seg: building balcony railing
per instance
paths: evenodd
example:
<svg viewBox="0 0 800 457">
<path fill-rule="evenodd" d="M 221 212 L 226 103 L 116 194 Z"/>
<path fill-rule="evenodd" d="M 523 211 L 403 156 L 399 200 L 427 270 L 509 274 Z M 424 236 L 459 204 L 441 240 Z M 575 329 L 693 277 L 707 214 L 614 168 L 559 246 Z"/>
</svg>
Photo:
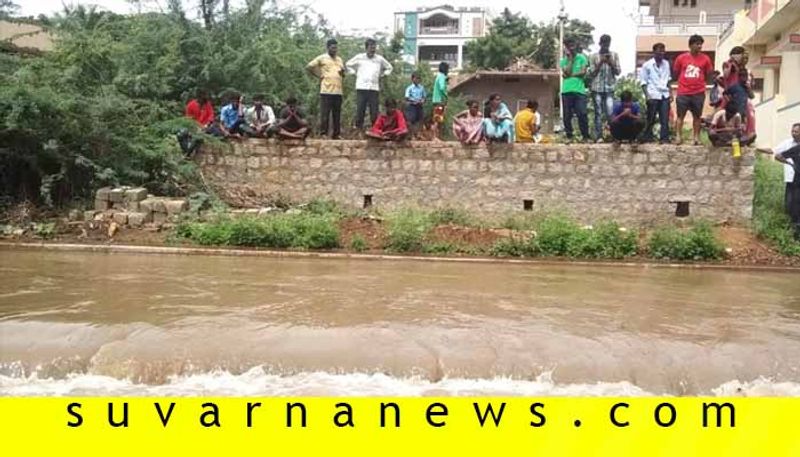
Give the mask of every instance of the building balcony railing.
<svg viewBox="0 0 800 457">
<path fill-rule="evenodd" d="M 425 26 L 420 29 L 420 35 L 459 35 L 459 28 L 457 27 L 446 26 L 440 27 L 425 27 Z"/>
<path fill-rule="evenodd" d="M 640 25 L 638 28 L 638 35 L 690 35 L 694 34 L 705 35 L 719 35 L 727 25 L 719 24 L 654 24 L 652 25 Z"/>
<path fill-rule="evenodd" d="M 675 16 L 657 17 L 645 15 L 640 15 L 637 21 L 639 26 L 647 26 L 665 24 L 700 24 L 704 25 L 721 24 L 726 24 L 732 20 L 734 14 L 710 14 L 706 15 L 698 14 L 699 15 L 683 16 Z"/>
</svg>

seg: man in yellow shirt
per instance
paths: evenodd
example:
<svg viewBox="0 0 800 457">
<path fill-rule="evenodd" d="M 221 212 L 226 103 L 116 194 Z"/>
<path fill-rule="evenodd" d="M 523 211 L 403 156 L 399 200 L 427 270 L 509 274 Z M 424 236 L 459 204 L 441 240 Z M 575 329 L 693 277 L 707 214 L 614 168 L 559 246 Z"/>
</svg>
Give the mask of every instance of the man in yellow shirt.
<svg viewBox="0 0 800 457">
<path fill-rule="evenodd" d="M 344 62 L 338 55 L 338 42 L 334 39 L 329 39 L 326 44 L 328 52 L 319 56 L 309 62 L 306 68 L 309 73 L 320 80 L 320 136 L 327 136 L 329 128 L 329 121 L 331 116 L 333 121 L 332 139 L 341 139 L 341 109 L 343 97 L 342 87 L 345 68 Z"/>
<path fill-rule="evenodd" d="M 526 108 L 520 110 L 514 118 L 516 135 L 516 142 L 521 143 L 537 143 L 541 141 L 541 136 L 539 132 L 541 128 L 541 117 L 538 111 L 538 102 L 535 100 L 528 100 Z"/>
</svg>

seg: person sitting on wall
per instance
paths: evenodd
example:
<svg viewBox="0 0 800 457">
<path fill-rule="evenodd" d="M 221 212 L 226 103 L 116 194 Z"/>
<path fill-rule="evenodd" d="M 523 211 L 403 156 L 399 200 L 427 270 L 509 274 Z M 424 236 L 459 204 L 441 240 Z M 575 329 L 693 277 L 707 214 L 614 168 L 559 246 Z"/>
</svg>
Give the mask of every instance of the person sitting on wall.
<svg viewBox="0 0 800 457">
<path fill-rule="evenodd" d="M 474 100 L 469 100 L 466 105 L 468 109 L 456 114 L 452 126 L 454 135 L 463 145 L 473 145 L 478 144 L 484 141 L 483 122 L 483 116 L 480 110 L 479 102 Z"/>
<path fill-rule="evenodd" d="M 526 108 L 519 111 L 514 118 L 516 142 L 521 143 L 539 143 L 541 140 L 540 129 L 541 131 L 541 116 L 538 110 L 538 102 L 535 100 L 528 100 Z"/>
<path fill-rule="evenodd" d="M 484 129 L 484 134 L 489 142 L 497 142 L 514 143 L 514 126 L 513 117 L 507 106 L 502 100 L 500 94 L 494 93 L 489 98 L 487 105 L 487 111 L 488 113 L 483 121 Z"/>
<path fill-rule="evenodd" d="M 372 128 L 365 134 L 370 138 L 386 141 L 402 141 L 408 136 L 408 130 L 404 116 L 401 110 L 397 109 L 397 103 L 394 99 L 390 98 L 385 101 L 385 112 L 380 114 Z"/>
<path fill-rule="evenodd" d="M 251 107 L 245 110 L 245 120 L 247 124 L 253 131 L 255 136 L 259 137 L 263 137 L 267 136 L 269 131 L 276 121 L 275 115 L 272 107 L 264 104 L 264 95 L 259 94 L 253 97 L 254 105 Z"/>
<path fill-rule="evenodd" d="M 633 100 L 633 94 L 627 90 L 622 92 L 620 101 L 615 103 L 609 125 L 611 134 L 616 143 L 625 141 L 633 142 L 637 139 L 644 128 L 644 123 L 641 117 L 639 104 Z"/>
<path fill-rule="evenodd" d="M 726 90 L 724 94 L 725 102 L 725 108 L 718 111 L 714 114 L 709 127 L 709 138 L 715 147 L 720 147 L 731 146 L 734 138 L 737 138 L 742 146 L 746 146 L 752 144 L 755 139 L 755 135 L 746 135 L 744 122 L 736 104 L 731 102 L 733 94 Z"/>
<path fill-rule="evenodd" d="M 197 97 L 189 101 L 185 109 L 185 116 L 195 121 L 200 131 L 206 134 L 218 137 L 224 136 L 215 119 L 214 108 L 207 91 L 201 88 L 197 93 Z M 187 157 L 191 156 L 195 153 L 202 143 L 202 139 L 193 136 L 192 132 L 188 129 L 183 128 L 179 131 L 177 135 L 178 142 L 182 150 Z"/>
<path fill-rule="evenodd" d="M 245 122 L 242 102 L 243 98 L 237 91 L 228 96 L 229 103 L 222 108 L 220 115 L 221 122 L 220 129 L 225 137 L 241 138 L 243 135 L 254 136 L 254 132 Z"/>
<path fill-rule="evenodd" d="M 285 101 L 286 105 L 282 109 L 279 114 L 277 123 L 271 130 L 271 134 L 275 134 L 279 139 L 304 139 L 310 134 L 309 124 L 303 112 L 299 107 L 297 98 L 293 96 L 289 96 Z"/>
</svg>

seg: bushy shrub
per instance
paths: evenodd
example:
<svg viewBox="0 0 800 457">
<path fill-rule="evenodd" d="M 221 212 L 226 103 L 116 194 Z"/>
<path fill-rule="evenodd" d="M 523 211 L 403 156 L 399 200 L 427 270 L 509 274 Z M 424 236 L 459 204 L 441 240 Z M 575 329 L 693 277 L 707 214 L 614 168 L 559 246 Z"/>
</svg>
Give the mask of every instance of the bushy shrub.
<svg viewBox="0 0 800 457">
<path fill-rule="evenodd" d="M 386 248 L 392 251 L 401 252 L 418 252 L 423 250 L 425 236 L 433 226 L 431 219 L 428 214 L 423 211 L 416 209 L 403 209 L 390 215 L 388 219 L 388 227 Z"/>
<path fill-rule="evenodd" d="M 185 222 L 178 226 L 177 233 L 181 236 L 202 245 L 237 246 L 282 248 L 327 249 L 339 247 L 339 231 L 335 220 L 329 217 L 310 214 L 280 214 L 266 217 L 221 218 L 211 222 Z"/>
<path fill-rule="evenodd" d="M 785 255 L 800 256 L 800 243 L 794 239 L 789 217 L 786 214 L 784 207 L 785 188 L 782 165 L 760 155 L 756 161 L 754 177 L 755 181 L 753 215 L 753 227 L 756 235 L 773 243 L 778 250 Z"/>
<path fill-rule="evenodd" d="M 715 235 L 711 226 L 706 223 L 697 223 L 690 229 L 686 231 L 670 226 L 659 228 L 651 235 L 648 246 L 649 256 L 658 259 L 683 260 L 712 260 L 721 258 L 725 249 Z"/>
</svg>

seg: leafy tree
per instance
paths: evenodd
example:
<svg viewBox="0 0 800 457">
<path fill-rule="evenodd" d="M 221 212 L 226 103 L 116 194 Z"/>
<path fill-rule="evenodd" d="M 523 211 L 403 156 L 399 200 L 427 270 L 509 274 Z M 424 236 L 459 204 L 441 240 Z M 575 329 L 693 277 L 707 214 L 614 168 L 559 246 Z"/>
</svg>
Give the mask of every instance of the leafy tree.
<svg viewBox="0 0 800 457">
<path fill-rule="evenodd" d="M 12 16 L 19 10 L 19 6 L 11 0 L 0 0 L 0 19 L 6 19 Z"/>
<path fill-rule="evenodd" d="M 471 66 L 475 68 L 494 68 L 499 69 L 507 67 L 515 57 L 529 57 L 540 66 L 544 68 L 555 68 L 558 52 L 558 44 L 559 28 L 557 20 L 535 24 L 520 13 L 512 13 L 507 7 L 501 15 L 493 20 L 490 32 L 487 36 L 471 42 L 467 45 L 466 52 L 469 57 Z M 575 19 L 567 19 L 565 26 L 565 38 L 573 38 L 583 49 L 592 43 L 592 34 L 594 27 L 589 23 Z"/>
<path fill-rule="evenodd" d="M 235 88 L 247 97 L 263 92 L 277 109 L 288 95 L 297 95 L 313 123 L 317 124 L 319 82 L 305 75 L 304 65 L 323 51 L 326 38 L 337 37 L 343 60 L 364 50 L 364 37 L 339 37 L 324 20 L 300 8 L 278 6 L 275 0 L 249 0 L 229 3 L 227 15 L 223 4 L 215 0 L 190 3 L 199 7 L 201 21 L 195 22 L 186 15 L 190 4 L 169 0 L 165 11 L 122 16 L 85 6 L 68 7 L 47 21 L 55 36 L 55 50 L 39 57 L 23 58 L 0 53 L 0 152 L 0 195 L 57 204 L 76 198 L 90 198 L 92 190 L 104 185 L 121 184 L 145 185 L 156 194 L 188 194 L 203 186 L 191 161 L 184 160 L 173 135 L 181 127 L 194 128 L 181 114 L 187 100 L 201 88 L 218 95 Z M 412 71 L 401 59 L 402 37 L 378 36 L 379 50 L 397 69 L 382 82 L 382 96 L 402 99 Z M 355 110 L 355 77 L 346 76 L 342 125 L 350 126 Z M 416 67 L 429 90 L 434 79 L 429 67 Z M 451 110 L 463 108 L 454 100 Z"/>
</svg>

